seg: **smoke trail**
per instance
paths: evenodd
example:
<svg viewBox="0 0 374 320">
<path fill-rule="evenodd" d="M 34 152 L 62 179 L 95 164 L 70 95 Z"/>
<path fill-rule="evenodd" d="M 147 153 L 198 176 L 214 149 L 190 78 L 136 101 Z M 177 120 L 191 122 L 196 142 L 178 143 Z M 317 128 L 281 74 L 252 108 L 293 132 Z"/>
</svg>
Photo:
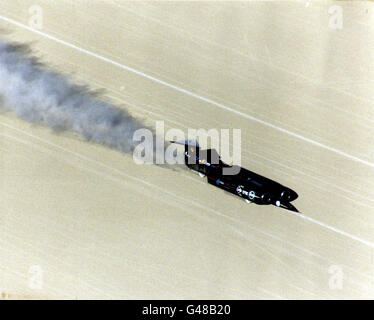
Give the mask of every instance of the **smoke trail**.
<svg viewBox="0 0 374 320">
<path fill-rule="evenodd" d="M 67 77 L 49 69 L 32 56 L 29 46 L 11 43 L 0 39 L 0 110 L 11 111 L 17 116 L 32 123 L 44 124 L 56 131 L 70 131 L 77 132 L 88 141 L 92 141 L 125 152 L 131 152 L 136 146 L 132 139 L 134 131 L 141 128 L 146 128 L 142 123 L 131 116 L 128 112 L 100 99 L 88 87 L 76 85 Z"/>
</svg>

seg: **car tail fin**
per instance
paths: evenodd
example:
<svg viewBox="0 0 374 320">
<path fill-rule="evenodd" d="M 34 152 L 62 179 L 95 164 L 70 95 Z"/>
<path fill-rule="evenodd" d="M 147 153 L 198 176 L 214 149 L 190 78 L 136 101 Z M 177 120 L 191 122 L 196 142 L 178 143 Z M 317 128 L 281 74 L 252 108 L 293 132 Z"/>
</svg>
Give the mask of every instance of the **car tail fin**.
<svg viewBox="0 0 374 320">
<path fill-rule="evenodd" d="M 170 143 L 174 143 L 183 145 L 188 146 L 190 146 L 194 147 L 199 148 L 199 145 L 197 140 L 191 139 L 187 139 L 189 140 L 184 140 L 170 141 Z"/>
</svg>

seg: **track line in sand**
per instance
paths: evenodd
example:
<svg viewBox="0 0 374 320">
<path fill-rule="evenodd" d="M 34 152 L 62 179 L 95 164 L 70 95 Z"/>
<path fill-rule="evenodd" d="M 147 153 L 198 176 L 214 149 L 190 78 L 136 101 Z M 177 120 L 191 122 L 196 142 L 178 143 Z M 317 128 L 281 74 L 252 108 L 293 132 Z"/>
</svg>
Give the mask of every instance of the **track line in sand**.
<svg viewBox="0 0 374 320">
<path fill-rule="evenodd" d="M 0 20 L 27 30 L 66 46 L 90 56 L 98 59 L 132 73 L 175 90 L 219 108 L 230 112 L 252 121 L 256 122 L 306 142 L 339 155 L 347 158 L 351 160 L 365 165 L 374 168 L 374 163 L 357 157 L 340 150 L 324 144 L 309 138 L 262 120 L 243 112 L 237 110 L 208 98 L 199 95 L 193 92 L 177 86 L 133 68 L 119 63 L 115 61 L 85 49 L 46 33 L 28 26 L 15 20 L 0 15 Z"/>
<path fill-rule="evenodd" d="M 305 220 L 309 221 L 313 223 L 321 226 L 327 229 L 337 233 L 346 237 L 348 237 L 359 242 L 372 248 L 374 248 L 374 243 L 370 241 L 366 240 L 354 235 L 344 231 L 336 228 L 318 220 L 308 216 L 300 212 L 296 212 L 290 211 L 287 210 L 286 212 L 297 216 Z"/>
</svg>

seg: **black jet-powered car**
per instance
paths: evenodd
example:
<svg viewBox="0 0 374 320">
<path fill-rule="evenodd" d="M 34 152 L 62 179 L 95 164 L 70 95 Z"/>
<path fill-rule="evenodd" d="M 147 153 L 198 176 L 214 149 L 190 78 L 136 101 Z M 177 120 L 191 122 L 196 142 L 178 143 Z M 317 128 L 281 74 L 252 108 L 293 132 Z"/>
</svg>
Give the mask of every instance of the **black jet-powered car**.
<svg viewBox="0 0 374 320">
<path fill-rule="evenodd" d="M 185 145 L 185 151 L 184 156 L 186 165 L 191 169 L 198 172 L 203 177 L 207 175 L 208 183 L 232 193 L 242 198 L 246 201 L 260 205 L 274 205 L 292 211 L 299 212 L 291 203 L 299 196 L 296 192 L 274 181 L 241 167 L 231 166 L 223 162 L 215 149 L 201 150 L 196 140 L 183 140 L 181 141 L 172 141 L 170 142 Z M 230 174 L 225 174 L 228 172 L 223 168 L 236 170 L 228 170 Z M 232 175 L 231 172 L 236 172 Z"/>
</svg>

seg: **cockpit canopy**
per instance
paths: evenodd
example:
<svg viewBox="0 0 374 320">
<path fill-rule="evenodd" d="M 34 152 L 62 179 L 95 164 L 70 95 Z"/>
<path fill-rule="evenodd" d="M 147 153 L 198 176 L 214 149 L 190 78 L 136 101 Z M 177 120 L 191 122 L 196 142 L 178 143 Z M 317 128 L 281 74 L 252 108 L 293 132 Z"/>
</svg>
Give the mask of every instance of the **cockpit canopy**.
<svg viewBox="0 0 374 320">
<path fill-rule="evenodd" d="M 208 149 L 204 150 L 198 150 L 198 155 L 197 153 L 198 158 L 200 161 L 200 163 L 207 162 L 214 165 L 218 165 L 220 162 L 220 157 L 218 153 L 215 149 Z"/>
</svg>

